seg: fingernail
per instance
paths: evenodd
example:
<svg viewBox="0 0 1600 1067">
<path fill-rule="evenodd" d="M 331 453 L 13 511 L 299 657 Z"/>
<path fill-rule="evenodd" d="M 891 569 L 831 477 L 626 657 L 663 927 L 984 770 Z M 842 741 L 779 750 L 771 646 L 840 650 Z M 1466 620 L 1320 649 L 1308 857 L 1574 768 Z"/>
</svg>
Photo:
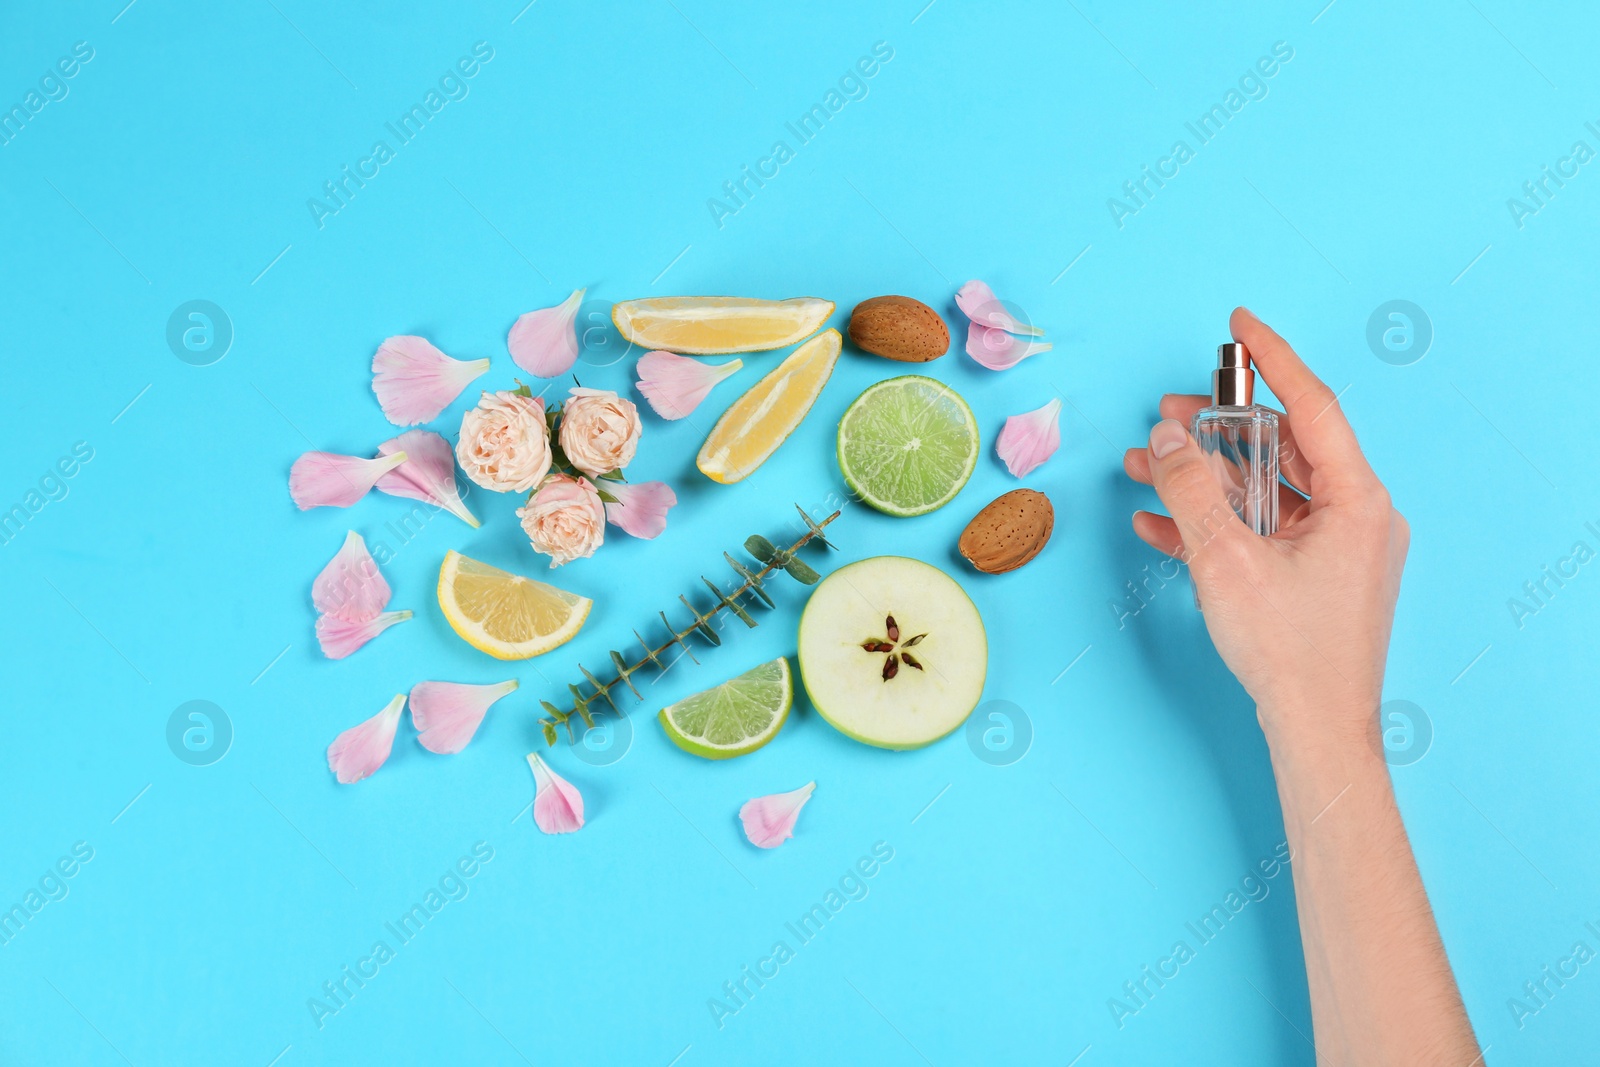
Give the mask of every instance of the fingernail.
<svg viewBox="0 0 1600 1067">
<path fill-rule="evenodd" d="M 1171 419 L 1164 419 L 1156 424 L 1151 431 L 1149 443 L 1150 452 L 1155 459 L 1160 460 L 1183 446 L 1189 435 L 1181 422 Z"/>
<path fill-rule="evenodd" d="M 1253 320 L 1257 321 L 1261 321 L 1257 315 L 1250 309 L 1241 305 L 1239 309 Z"/>
</svg>

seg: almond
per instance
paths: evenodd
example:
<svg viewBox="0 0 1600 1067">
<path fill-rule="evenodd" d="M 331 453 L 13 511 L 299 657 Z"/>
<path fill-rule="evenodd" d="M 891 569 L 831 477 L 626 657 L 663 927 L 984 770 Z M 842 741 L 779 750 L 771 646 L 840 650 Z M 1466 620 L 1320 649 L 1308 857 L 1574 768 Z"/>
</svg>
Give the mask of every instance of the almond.
<svg viewBox="0 0 1600 1067">
<path fill-rule="evenodd" d="M 852 342 L 867 352 L 902 362 L 927 362 L 938 358 L 948 352 L 950 341 L 949 332 L 942 318 L 930 306 L 909 297 L 890 295 L 872 298 L 857 304 L 852 313 L 848 330 Z"/>
<path fill-rule="evenodd" d="M 1017 489 L 1000 496 L 982 509 L 965 528 L 958 541 L 958 552 L 981 572 L 996 574 L 1015 570 L 1035 558 L 1049 540 L 1053 529 L 1054 513 L 1049 499 L 1042 493 L 1028 489 Z"/>
</svg>

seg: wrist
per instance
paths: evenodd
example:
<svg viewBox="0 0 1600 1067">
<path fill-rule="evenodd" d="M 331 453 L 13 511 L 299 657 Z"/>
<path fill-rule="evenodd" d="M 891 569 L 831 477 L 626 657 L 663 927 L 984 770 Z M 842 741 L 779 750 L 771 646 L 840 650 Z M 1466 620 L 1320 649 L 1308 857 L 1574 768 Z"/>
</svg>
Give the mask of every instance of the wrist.
<svg viewBox="0 0 1600 1067">
<path fill-rule="evenodd" d="M 1377 772 L 1387 781 L 1387 770 L 1378 725 L 1376 701 L 1304 700 L 1290 703 L 1258 704 L 1257 713 L 1281 788 L 1302 785 L 1317 786 L 1338 779 L 1338 785 Z"/>
</svg>

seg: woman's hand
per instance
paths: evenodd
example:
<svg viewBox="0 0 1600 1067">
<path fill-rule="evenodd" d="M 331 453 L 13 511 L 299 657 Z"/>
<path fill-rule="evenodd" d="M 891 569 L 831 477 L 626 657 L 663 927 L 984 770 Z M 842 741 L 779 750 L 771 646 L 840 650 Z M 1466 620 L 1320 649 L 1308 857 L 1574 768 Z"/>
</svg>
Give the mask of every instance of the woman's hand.
<svg viewBox="0 0 1600 1067">
<path fill-rule="evenodd" d="M 1133 527 L 1146 542 L 1189 563 L 1212 641 L 1255 701 L 1272 757 L 1291 855 L 1318 1061 L 1340 1065 L 1396 1064 L 1463 1067 L 1482 1062 L 1406 837 L 1378 740 L 1377 717 L 1393 613 L 1409 538 L 1408 528 L 1360 451 L 1335 396 L 1273 331 L 1241 307 L 1231 317 L 1231 330 L 1288 410 L 1280 429 L 1280 468 L 1294 489 L 1282 488 L 1280 533 L 1256 536 L 1238 519 L 1186 425 L 1208 397 L 1166 396 L 1147 449 L 1132 449 L 1124 457 L 1129 476 L 1154 485 L 1172 518 L 1136 512 Z"/>
<path fill-rule="evenodd" d="M 1271 537 L 1254 536 L 1236 516 L 1187 428 L 1195 412 L 1211 403 L 1207 396 L 1165 395 L 1147 448 L 1128 449 L 1124 461 L 1128 475 L 1155 488 L 1172 517 L 1137 511 L 1132 521 L 1139 538 L 1189 565 L 1210 634 L 1224 661 L 1254 699 L 1269 742 L 1288 736 L 1315 745 L 1374 738 L 1393 614 L 1409 540 L 1409 528 L 1367 462 L 1333 392 L 1315 376 L 1281 337 L 1242 307 L 1229 319 L 1232 336 L 1248 348 L 1255 367 L 1285 405 L 1287 415 L 1280 425 L 1280 469 L 1291 487 L 1280 487 L 1280 531 Z"/>
</svg>

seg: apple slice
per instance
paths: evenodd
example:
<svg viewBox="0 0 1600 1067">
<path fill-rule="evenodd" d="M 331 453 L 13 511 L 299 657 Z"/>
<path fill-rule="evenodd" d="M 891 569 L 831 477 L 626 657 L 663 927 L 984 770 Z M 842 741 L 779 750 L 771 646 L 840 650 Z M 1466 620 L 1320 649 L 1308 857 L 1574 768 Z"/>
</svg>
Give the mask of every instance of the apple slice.
<svg viewBox="0 0 1600 1067">
<path fill-rule="evenodd" d="M 959 728 L 979 702 L 986 677 L 987 643 L 983 622 L 973 602 L 954 579 L 929 564 L 901 556 L 878 556 L 839 568 L 817 585 L 806 606 L 799 626 L 798 657 L 804 687 L 820 715 L 843 734 L 865 743 L 893 750 L 923 747 Z"/>
</svg>

